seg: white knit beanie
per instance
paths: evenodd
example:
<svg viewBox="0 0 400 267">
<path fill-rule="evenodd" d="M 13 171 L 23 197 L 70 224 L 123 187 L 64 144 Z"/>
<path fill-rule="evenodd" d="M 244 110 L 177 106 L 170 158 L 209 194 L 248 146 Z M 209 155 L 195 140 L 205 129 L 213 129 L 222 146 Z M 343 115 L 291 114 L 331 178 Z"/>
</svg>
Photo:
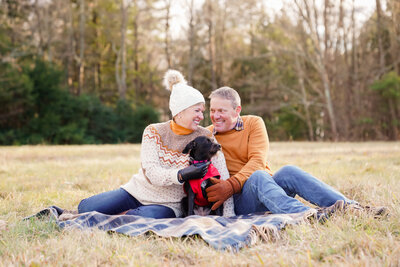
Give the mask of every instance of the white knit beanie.
<svg viewBox="0 0 400 267">
<path fill-rule="evenodd" d="M 174 70 L 168 70 L 165 75 L 163 83 L 167 90 L 172 91 L 170 96 L 169 107 L 171 111 L 173 117 L 182 111 L 189 107 L 199 103 L 205 103 L 205 100 L 202 94 L 196 89 L 188 85 L 182 74 L 178 71 Z"/>
</svg>

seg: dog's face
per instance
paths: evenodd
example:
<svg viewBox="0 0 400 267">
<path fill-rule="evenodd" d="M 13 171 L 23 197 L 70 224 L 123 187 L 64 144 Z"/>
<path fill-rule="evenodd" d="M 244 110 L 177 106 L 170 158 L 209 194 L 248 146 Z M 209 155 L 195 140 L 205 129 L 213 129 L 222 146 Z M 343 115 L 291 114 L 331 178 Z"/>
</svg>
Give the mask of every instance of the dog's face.
<svg viewBox="0 0 400 267">
<path fill-rule="evenodd" d="M 205 136 L 199 136 L 187 144 L 182 153 L 189 154 L 192 159 L 198 161 L 210 160 L 221 148 L 222 147 L 218 144 L 214 143 L 211 139 Z"/>
</svg>

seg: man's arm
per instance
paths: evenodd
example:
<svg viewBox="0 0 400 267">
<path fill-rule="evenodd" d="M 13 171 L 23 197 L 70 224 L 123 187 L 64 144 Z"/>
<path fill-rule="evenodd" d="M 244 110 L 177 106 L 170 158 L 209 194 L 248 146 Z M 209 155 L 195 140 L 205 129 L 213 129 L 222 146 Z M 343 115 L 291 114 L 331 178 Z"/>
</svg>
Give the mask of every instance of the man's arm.
<svg viewBox="0 0 400 267">
<path fill-rule="evenodd" d="M 256 117 L 249 125 L 250 129 L 249 137 L 247 145 L 247 151 L 248 161 L 242 168 L 239 172 L 232 176 L 238 180 L 240 184 L 240 188 L 242 188 L 247 179 L 257 170 L 265 170 L 266 167 L 268 171 L 270 171 L 266 163 L 269 146 L 269 141 L 267 131 L 264 122 L 260 117 Z"/>
<path fill-rule="evenodd" d="M 247 152 L 248 162 L 244 165 L 240 171 L 225 181 L 217 180 L 211 180 L 215 184 L 207 189 L 206 191 L 208 195 L 208 201 L 215 202 L 212 208 L 214 210 L 218 208 L 223 202 L 234 194 L 240 192 L 245 182 L 252 174 L 255 170 L 265 170 L 265 168 L 269 169 L 266 163 L 267 156 L 269 145 L 268 137 L 265 125 L 263 121 L 260 117 L 256 117 L 250 124 L 245 126 L 250 128 L 249 136 L 247 144 Z"/>
</svg>

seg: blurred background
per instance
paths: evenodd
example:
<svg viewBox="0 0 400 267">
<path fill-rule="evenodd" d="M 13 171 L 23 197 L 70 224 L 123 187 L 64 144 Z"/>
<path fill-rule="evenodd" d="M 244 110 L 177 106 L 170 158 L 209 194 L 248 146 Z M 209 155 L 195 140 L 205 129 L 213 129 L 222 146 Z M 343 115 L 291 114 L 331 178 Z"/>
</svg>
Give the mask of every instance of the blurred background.
<svg viewBox="0 0 400 267">
<path fill-rule="evenodd" d="M 242 97 L 243 114 L 257 114 L 265 120 L 270 140 L 339 141 L 400 140 L 400 0 L 281 0 L 28 0 L 0 0 L 0 145 L 36 144 L 139 143 L 144 127 L 151 122 L 164 121 L 170 118 L 168 106 L 169 94 L 161 85 L 164 72 L 170 68 L 180 70 L 191 85 L 198 89 L 207 97 L 212 90 L 225 85 L 235 88 Z M 210 125 L 209 117 L 206 112 L 203 125 Z"/>
</svg>

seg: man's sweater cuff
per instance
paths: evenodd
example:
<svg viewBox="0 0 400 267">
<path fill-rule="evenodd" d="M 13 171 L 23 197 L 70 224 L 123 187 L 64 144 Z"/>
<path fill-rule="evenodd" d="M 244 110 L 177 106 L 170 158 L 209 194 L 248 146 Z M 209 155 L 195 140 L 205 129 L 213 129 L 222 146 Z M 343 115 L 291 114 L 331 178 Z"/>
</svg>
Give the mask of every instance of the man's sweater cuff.
<svg viewBox="0 0 400 267">
<path fill-rule="evenodd" d="M 233 190 L 233 194 L 235 194 L 241 192 L 241 187 L 240 182 L 235 178 L 237 177 L 231 177 L 227 180 L 231 185 Z"/>
</svg>

